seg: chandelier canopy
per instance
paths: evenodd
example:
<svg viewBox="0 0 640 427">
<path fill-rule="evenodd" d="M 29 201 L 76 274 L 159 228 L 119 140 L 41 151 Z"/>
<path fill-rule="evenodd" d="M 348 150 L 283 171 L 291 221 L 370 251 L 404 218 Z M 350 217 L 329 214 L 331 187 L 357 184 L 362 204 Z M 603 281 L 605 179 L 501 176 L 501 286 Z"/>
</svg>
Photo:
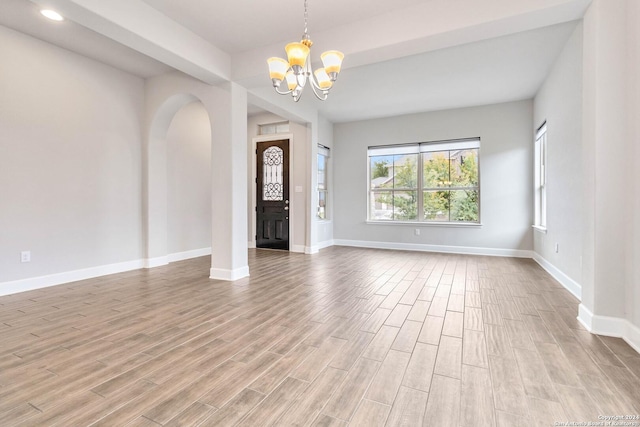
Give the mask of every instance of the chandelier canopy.
<svg viewBox="0 0 640 427">
<path fill-rule="evenodd" d="M 289 43 L 285 47 L 288 60 L 277 57 L 272 57 L 267 60 L 269 67 L 269 74 L 276 92 L 283 95 L 291 94 L 296 103 L 300 98 L 303 90 L 307 82 L 309 82 L 315 96 L 322 101 L 326 100 L 329 92 L 337 78 L 340 71 L 344 53 L 335 50 L 327 51 L 321 54 L 323 66 L 312 73 L 311 63 L 309 59 L 312 42 L 309 36 L 307 26 L 308 17 L 307 0 L 304 0 L 304 33 L 300 42 Z M 287 86 L 285 90 L 280 90 L 284 80 Z"/>
</svg>

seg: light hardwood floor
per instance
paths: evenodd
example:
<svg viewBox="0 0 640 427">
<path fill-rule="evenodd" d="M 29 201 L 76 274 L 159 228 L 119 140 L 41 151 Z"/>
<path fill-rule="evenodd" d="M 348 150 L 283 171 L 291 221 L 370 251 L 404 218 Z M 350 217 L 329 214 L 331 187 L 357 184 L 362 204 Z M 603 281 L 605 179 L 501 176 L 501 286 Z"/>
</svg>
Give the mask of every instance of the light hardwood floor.
<svg viewBox="0 0 640 427">
<path fill-rule="evenodd" d="M 231 283 L 208 280 L 209 258 L 205 257 L 148 270 L 134 271 L 0 298 L 0 426 L 85 426 L 310 425 L 319 426 L 509 426 L 552 425 L 557 421 L 598 421 L 598 416 L 640 414 L 640 356 L 622 340 L 591 335 L 576 321 L 578 301 L 531 260 L 331 247 L 311 256 L 272 251 L 250 251 L 251 278 Z"/>
</svg>

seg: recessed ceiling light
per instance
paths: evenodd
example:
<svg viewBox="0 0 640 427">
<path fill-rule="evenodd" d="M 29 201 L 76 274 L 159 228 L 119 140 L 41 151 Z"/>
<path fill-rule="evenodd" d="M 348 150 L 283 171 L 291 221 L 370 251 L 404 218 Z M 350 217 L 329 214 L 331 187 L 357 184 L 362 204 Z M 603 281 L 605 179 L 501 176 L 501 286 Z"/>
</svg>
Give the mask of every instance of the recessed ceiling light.
<svg viewBox="0 0 640 427">
<path fill-rule="evenodd" d="M 59 13 L 52 10 L 44 9 L 40 11 L 41 14 L 49 19 L 56 21 L 62 21 L 65 19 Z"/>
</svg>

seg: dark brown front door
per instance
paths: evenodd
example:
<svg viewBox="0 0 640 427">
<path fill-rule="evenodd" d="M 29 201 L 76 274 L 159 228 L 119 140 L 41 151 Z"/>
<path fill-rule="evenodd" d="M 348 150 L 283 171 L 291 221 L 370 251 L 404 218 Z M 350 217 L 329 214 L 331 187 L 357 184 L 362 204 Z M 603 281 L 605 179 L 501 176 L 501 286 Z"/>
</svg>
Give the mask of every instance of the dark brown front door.
<svg viewBox="0 0 640 427">
<path fill-rule="evenodd" d="M 290 210 L 289 195 L 289 140 L 281 140 L 277 141 L 257 142 L 257 225 L 256 248 L 280 249 L 289 250 L 289 214 Z"/>
</svg>

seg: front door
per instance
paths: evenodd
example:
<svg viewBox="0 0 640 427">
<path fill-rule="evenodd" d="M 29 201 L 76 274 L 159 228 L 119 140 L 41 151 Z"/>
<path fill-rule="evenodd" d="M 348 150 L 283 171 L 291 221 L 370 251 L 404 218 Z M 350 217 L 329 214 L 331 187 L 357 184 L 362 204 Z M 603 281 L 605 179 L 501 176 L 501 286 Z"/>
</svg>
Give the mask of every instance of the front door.
<svg viewBox="0 0 640 427">
<path fill-rule="evenodd" d="M 289 140 L 280 140 L 278 141 L 270 141 L 258 142 L 256 151 L 257 157 L 257 225 L 256 248 L 264 248 L 289 250 L 289 214 L 290 210 L 289 195 Z"/>
</svg>

